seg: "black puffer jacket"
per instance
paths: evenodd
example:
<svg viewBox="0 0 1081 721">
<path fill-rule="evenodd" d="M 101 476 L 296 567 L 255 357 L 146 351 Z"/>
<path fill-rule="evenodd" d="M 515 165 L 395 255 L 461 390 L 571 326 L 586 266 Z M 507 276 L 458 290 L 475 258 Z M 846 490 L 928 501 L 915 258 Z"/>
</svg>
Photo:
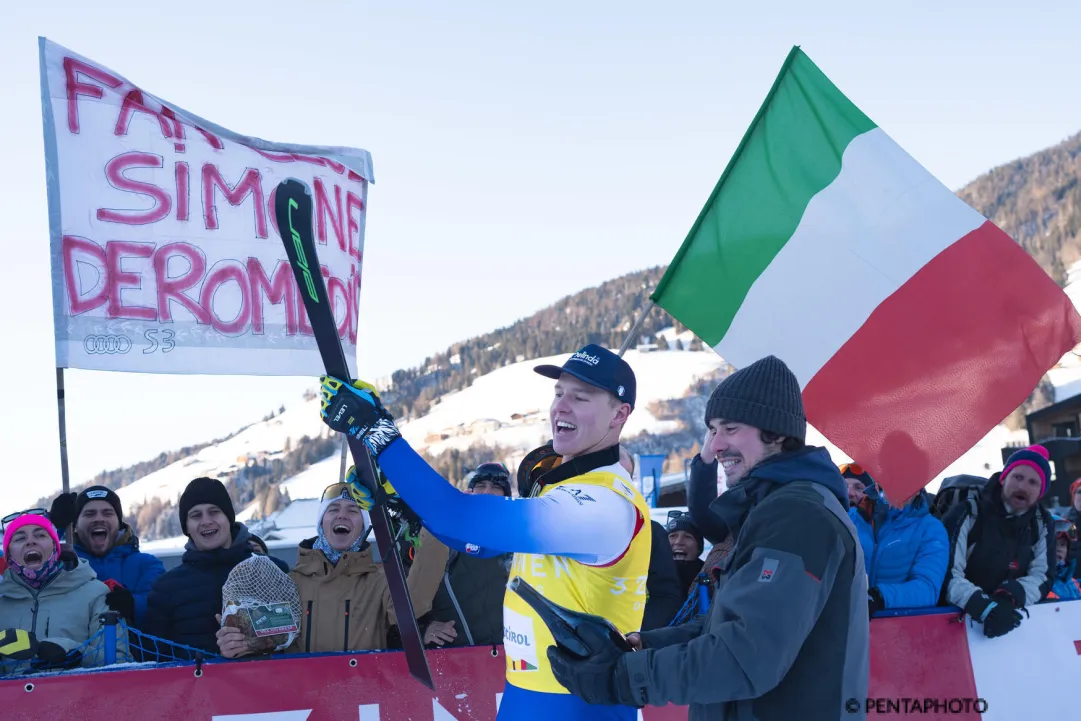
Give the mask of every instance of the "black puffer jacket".
<svg viewBox="0 0 1081 721">
<path fill-rule="evenodd" d="M 222 610 L 222 588 L 231 570 L 239 563 L 253 554 L 249 544 L 249 532 L 242 523 L 234 523 L 231 528 L 233 541 L 230 547 L 204 551 L 196 550 L 192 541 L 188 541 L 181 565 L 165 573 L 157 579 L 150 591 L 146 616 L 142 630 L 146 633 L 166 640 L 218 654 L 215 632 L 221 627 L 214 617 Z M 144 659 L 153 660 L 155 649 L 144 649 Z M 185 654 L 177 652 L 177 656 L 186 658 Z"/>
<path fill-rule="evenodd" d="M 692 461 L 689 478 L 686 485 L 686 494 L 688 509 L 693 523 L 711 544 L 716 545 L 725 541 L 729 535 L 729 530 L 723 521 L 708 509 L 718 495 L 718 470 L 717 461 L 705 464 L 700 455 L 696 455 Z"/>
<path fill-rule="evenodd" d="M 651 541 L 651 553 L 646 585 L 647 599 L 643 615 L 641 630 L 645 631 L 668 626 L 680 609 L 686 596 L 686 590 L 682 589 L 667 533 L 663 527 L 655 521 L 651 521 L 652 532 Z"/>
<path fill-rule="evenodd" d="M 506 554 L 490 558 L 478 558 L 451 549 L 445 573 L 432 603 L 432 611 L 421 620 L 421 625 L 425 627 L 432 621 L 455 621 L 456 639 L 444 646 L 457 646 L 499 644 L 503 642 L 503 604 L 512 555 Z"/>
</svg>

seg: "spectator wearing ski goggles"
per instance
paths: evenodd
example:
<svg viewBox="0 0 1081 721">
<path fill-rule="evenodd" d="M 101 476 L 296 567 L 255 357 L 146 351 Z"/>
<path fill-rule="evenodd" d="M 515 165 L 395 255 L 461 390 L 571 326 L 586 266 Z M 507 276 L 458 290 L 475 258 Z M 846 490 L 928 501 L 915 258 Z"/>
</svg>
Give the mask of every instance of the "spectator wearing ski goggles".
<svg viewBox="0 0 1081 721">
<path fill-rule="evenodd" d="M 12 513 L 0 518 L 0 531 L 4 530 L 9 524 L 21 516 L 26 515 L 36 515 L 48 518 L 48 513 L 47 509 L 41 508 L 33 508 Z"/>
<path fill-rule="evenodd" d="M 501 464 L 496 462 L 487 462 L 478 466 L 468 481 L 468 488 L 471 493 L 477 494 L 500 495 L 507 497 L 511 497 L 510 475 L 508 470 Z"/>
</svg>

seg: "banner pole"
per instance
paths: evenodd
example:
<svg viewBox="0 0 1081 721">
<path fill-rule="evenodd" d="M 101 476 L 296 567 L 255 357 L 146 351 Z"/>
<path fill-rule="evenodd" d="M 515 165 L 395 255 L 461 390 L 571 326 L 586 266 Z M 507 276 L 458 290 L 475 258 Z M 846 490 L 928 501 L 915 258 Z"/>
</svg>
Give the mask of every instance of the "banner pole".
<svg viewBox="0 0 1081 721">
<path fill-rule="evenodd" d="M 342 444 L 340 464 L 339 482 L 344 482 L 345 480 L 349 455 L 349 451 L 346 434 L 342 434 Z"/>
<path fill-rule="evenodd" d="M 628 333 L 618 353 L 618 357 L 622 357 L 632 344 L 635 337 L 642 324 L 649 313 L 655 305 L 653 301 L 649 300 L 643 307 L 638 318 Z"/>
<path fill-rule="evenodd" d="M 67 444 L 66 438 L 65 380 L 63 367 L 56 367 L 57 402 L 60 458 L 62 482 L 62 493 L 70 493 L 70 481 Z M 67 550 L 72 550 L 73 537 L 74 533 L 72 524 L 68 524 L 65 534 L 64 545 Z"/>
</svg>

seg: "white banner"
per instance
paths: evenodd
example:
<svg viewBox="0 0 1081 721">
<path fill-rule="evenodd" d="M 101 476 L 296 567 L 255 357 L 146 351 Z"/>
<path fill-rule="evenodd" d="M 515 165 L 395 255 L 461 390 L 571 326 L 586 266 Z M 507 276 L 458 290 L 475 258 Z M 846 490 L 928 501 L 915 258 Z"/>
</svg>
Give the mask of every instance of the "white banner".
<svg viewBox="0 0 1081 721">
<path fill-rule="evenodd" d="M 967 621 L 970 660 L 978 696 L 987 700 L 988 709 L 982 714 L 983 721 L 1013 721 L 1017 719 L 1056 719 L 1081 718 L 1074 684 L 1081 678 L 1081 600 L 1044 603 L 1028 607 L 1028 615 L 1018 629 L 998 638 L 989 639 L 984 636 L 981 625 Z"/>
<path fill-rule="evenodd" d="M 56 356 L 58 367 L 189 374 L 318 375 L 323 367 L 276 225 L 273 194 L 279 181 L 292 176 L 309 184 L 314 196 L 313 218 L 320 261 L 346 355 L 355 376 L 356 333 L 368 183 L 373 181 L 370 153 L 360 149 L 275 143 L 233 133 L 147 93 L 116 73 L 41 37 L 39 41 L 49 209 Z"/>
</svg>

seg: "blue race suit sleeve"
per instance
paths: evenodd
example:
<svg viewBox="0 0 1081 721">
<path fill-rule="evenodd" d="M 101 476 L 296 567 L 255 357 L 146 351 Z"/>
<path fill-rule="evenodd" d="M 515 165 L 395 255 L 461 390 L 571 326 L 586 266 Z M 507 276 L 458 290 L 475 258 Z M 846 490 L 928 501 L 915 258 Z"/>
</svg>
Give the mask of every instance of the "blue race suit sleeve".
<svg viewBox="0 0 1081 721">
<path fill-rule="evenodd" d="M 467 494 L 458 490 L 431 468 L 404 439 L 398 438 L 388 445 L 379 458 L 380 468 L 401 497 L 420 517 L 427 528 L 446 545 L 466 550 L 473 555 L 492 555 L 511 552 L 566 556 L 585 563 L 605 563 L 621 555 L 632 540 L 637 524 L 637 511 L 630 501 L 612 490 L 590 484 L 585 492 L 575 493 L 569 483 L 542 497 L 512 500 L 484 494 Z"/>
</svg>

